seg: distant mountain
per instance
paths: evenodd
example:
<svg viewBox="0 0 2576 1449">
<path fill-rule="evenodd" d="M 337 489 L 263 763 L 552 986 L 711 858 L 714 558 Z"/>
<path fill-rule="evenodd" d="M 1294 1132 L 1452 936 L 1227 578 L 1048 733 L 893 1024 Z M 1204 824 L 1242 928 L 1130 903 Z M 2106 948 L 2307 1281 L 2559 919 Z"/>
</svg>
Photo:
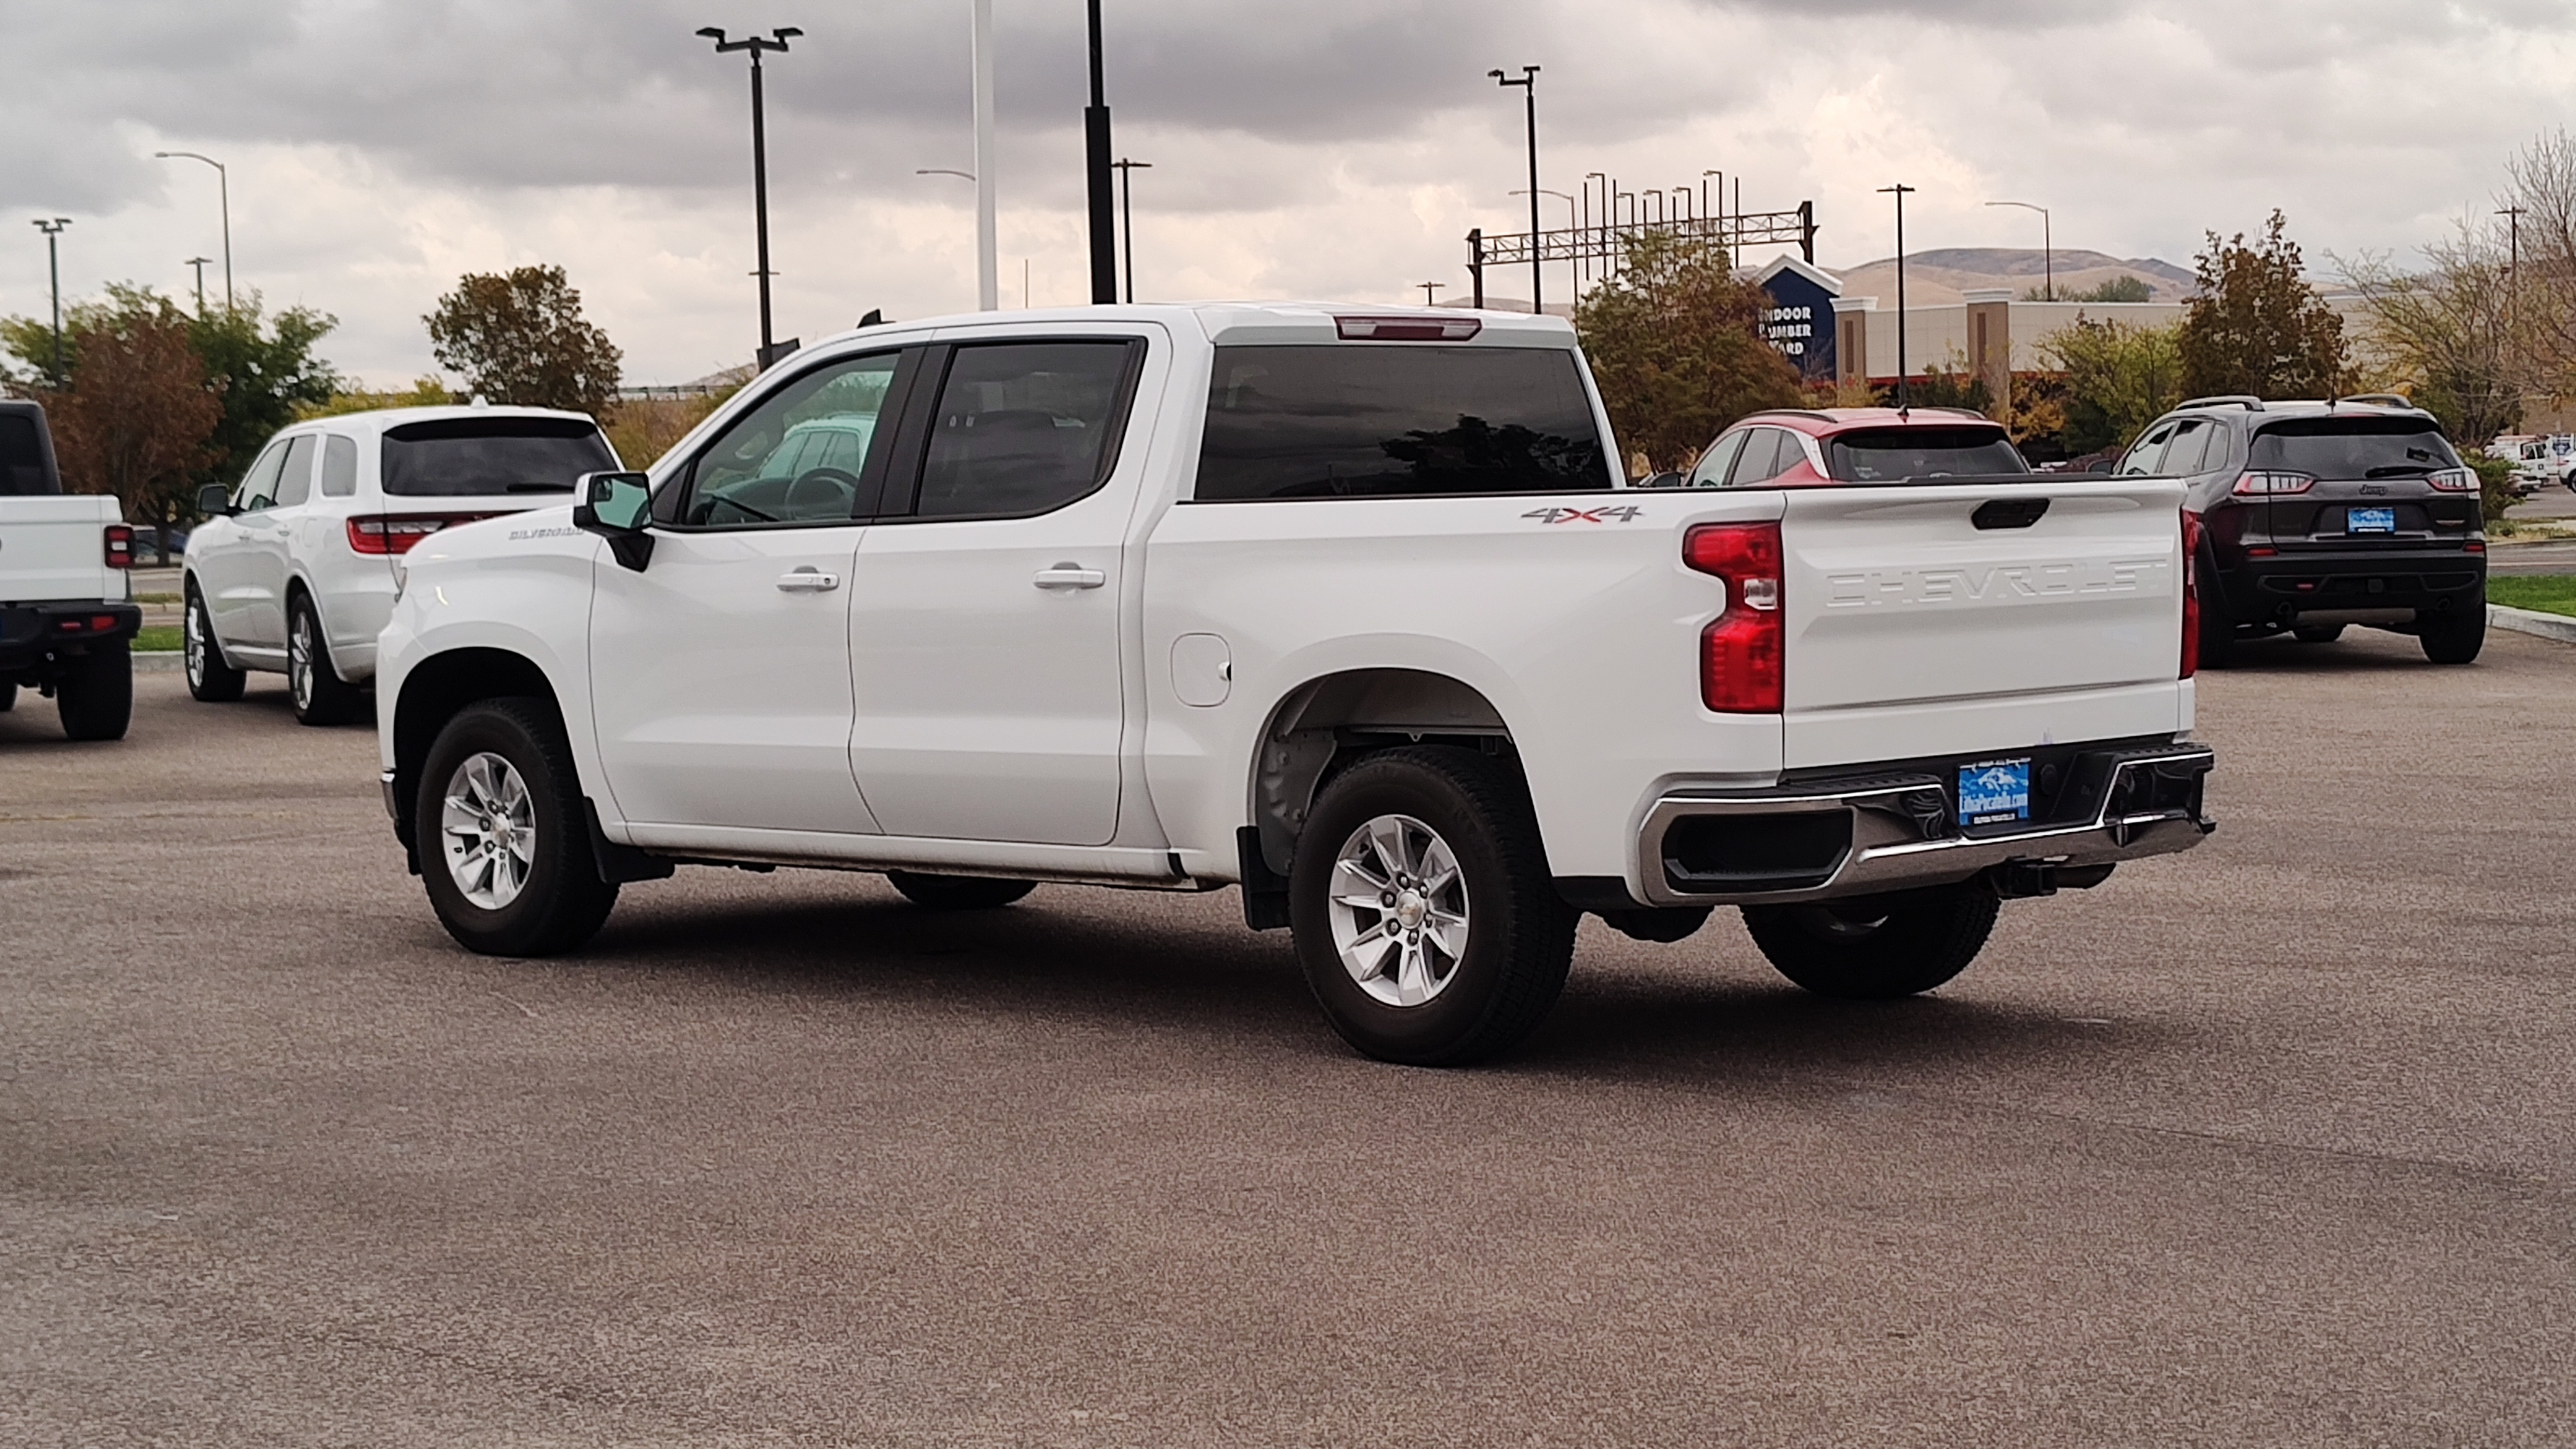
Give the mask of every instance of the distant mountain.
<svg viewBox="0 0 2576 1449">
<path fill-rule="evenodd" d="M 1991 248 L 1941 248 L 1906 254 L 1907 293 L 1910 305 L 1956 304 L 1968 290 L 2008 288 L 2016 298 L 2040 285 L 2051 268 L 2051 256 L 2039 249 Z M 2059 295 L 2091 289 L 2120 276 L 2133 277 L 2147 285 L 2155 302 L 2180 302 L 2197 288 L 2192 272 L 2157 258 L 2122 259 L 2092 250 L 2060 249 L 2053 254 L 2054 281 Z M 1830 269 L 1842 279 L 1844 296 L 1877 296 L 1885 307 L 1895 301 L 1895 259 L 1885 258 L 1850 267 Z"/>
</svg>

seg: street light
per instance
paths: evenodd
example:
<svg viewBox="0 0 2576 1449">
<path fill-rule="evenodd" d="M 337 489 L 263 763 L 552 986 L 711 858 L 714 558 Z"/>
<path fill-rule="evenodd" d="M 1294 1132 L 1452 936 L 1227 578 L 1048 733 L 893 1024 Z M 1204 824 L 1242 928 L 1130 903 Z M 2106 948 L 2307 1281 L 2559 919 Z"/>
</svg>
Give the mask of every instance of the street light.
<svg viewBox="0 0 2576 1449">
<path fill-rule="evenodd" d="M 1533 316 L 1542 314 L 1541 243 L 1538 154 L 1535 123 L 1535 77 L 1542 68 L 1532 65 L 1521 67 L 1523 75 L 1515 80 L 1499 68 L 1488 72 L 1503 87 L 1521 87 L 1525 93 L 1531 235 L 1532 295 L 1531 311 Z"/>
<path fill-rule="evenodd" d="M 160 151 L 153 153 L 157 159 L 195 159 L 217 170 L 219 178 L 219 197 L 222 227 L 222 247 L 227 311 L 232 311 L 234 304 L 232 255 L 229 240 L 228 172 L 225 165 L 199 153 L 188 151 Z"/>
<path fill-rule="evenodd" d="M 1895 227 L 1897 299 L 1897 403 L 1900 414 L 1910 409 L 1910 396 L 1907 378 L 1906 294 L 1904 262 L 1905 256 L 1902 223 L 1903 196 L 1916 189 L 1900 183 L 1889 187 L 1878 189 L 1879 194 L 1893 194 L 1895 209 Z"/>
<path fill-rule="evenodd" d="M 1112 139 L 1110 110 L 1104 98 L 1103 49 L 1100 0 L 1087 0 L 1089 52 L 1090 105 L 1086 109 L 1086 177 L 1093 304 L 1113 304 L 1117 299 L 1115 220 L 1111 208 Z"/>
<path fill-rule="evenodd" d="M 997 162 L 995 154 L 995 111 L 991 0 L 973 0 L 971 11 L 972 48 L 974 179 L 977 187 L 978 307 L 983 312 L 998 311 L 997 206 Z"/>
<path fill-rule="evenodd" d="M 195 271 L 195 292 L 199 319 L 203 320 L 205 313 L 204 282 L 204 267 L 214 259 L 198 256 L 187 259 L 183 264 L 190 265 Z"/>
<path fill-rule="evenodd" d="M 717 53 L 747 52 L 750 59 L 753 148 L 754 152 L 757 271 L 759 290 L 760 332 L 759 368 L 766 370 L 781 350 L 773 344 L 770 266 L 766 202 L 765 148 L 765 116 L 762 55 L 766 52 L 787 53 L 790 40 L 803 34 L 800 28 L 790 27 L 775 28 L 768 38 L 755 35 L 728 41 L 725 29 L 705 26 L 694 33 L 712 40 Z"/>
<path fill-rule="evenodd" d="M 1112 164 L 1120 174 L 1120 224 L 1124 239 L 1127 301 L 1132 304 L 1136 301 L 1133 262 L 1132 200 L 1130 190 L 1132 169 L 1152 169 L 1152 164 L 1122 158 Z"/>
<path fill-rule="evenodd" d="M 64 371 L 58 259 L 58 235 L 70 223 L 70 219 L 57 217 L 49 220 L 37 219 L 32 222 L 47 238 L 52 297 L 52 379 L 54 390 L 59 391 L 64 387 Z"/>
<path fill-rule="evenodd" d="M 2044 300 L 2054 302 L 2053 277 L 2053 238 L 2051 234 L 2051 219 L 2049 209 L 2032 203 L 2013 201 L 1989 201 L 1983 205 L 2016 207 L 2038 212 L 2043 218 L 2044 278 Z"/>
<path fill-rule="evenodd" d="M 1578 203 L 1576 198 L 1560 191 L 1547 188 L 1538 188 L 1536 193 L 1554 197 L 1567 201 L 1569 208 L 1569 229 L 1579 227 Z M 1569 257 L 1569 268 L 1574 294 L 1579 295 L 1581 281 L 1576 260 Z M 1508 194 L 1516 196 L 1530 193 L 1528 188 L 1512 189 Z"/>
</svg>

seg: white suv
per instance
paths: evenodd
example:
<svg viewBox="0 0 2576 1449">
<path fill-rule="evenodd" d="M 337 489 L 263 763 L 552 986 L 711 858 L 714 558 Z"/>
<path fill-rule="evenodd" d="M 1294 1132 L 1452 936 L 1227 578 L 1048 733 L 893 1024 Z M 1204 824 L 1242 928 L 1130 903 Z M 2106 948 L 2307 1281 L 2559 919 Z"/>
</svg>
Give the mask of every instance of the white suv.
<svg viewBox="0 0 2576 1449">
<path fill-rule="evenodd" d="M 364 689 L 375 674 L 377 642 L 397 595 L 396 558 L 421 539 L 447 526 L 564 502 L 579 475 L 620 466 L 594 419 L 571 411 L 481 406 L 381 410 L 319 419 L 285 429 L 264 449 L 236 488 L 210 485 L 199 503 L 210 519 L 190 537 L 185 563 L 184 663 L 192 696 L 203 702 L 238 700 L 247 669 L 286 673 L 297 718 L 307 724 L 341 723 L 364 714 Z"/>
</svg>

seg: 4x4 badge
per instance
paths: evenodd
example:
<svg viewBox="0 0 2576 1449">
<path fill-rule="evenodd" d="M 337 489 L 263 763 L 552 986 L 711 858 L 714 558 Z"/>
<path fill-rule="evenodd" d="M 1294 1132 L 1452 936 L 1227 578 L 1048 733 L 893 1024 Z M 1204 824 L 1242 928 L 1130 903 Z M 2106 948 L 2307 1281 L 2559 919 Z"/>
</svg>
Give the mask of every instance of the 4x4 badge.
<svg viewBox="0 0 2576 1449">
<path fill-rule="evenodd" d="M 1640 516 L 1642 508 L 1632 505 L 1587 509 L 1552 507 L 1537 509 L 1521 515 L 1525 518 L 1534 519 L 1550 525 L 1570 522 L 1599 523 L 1608 521 L 1633 522 Z"/>
</svg>

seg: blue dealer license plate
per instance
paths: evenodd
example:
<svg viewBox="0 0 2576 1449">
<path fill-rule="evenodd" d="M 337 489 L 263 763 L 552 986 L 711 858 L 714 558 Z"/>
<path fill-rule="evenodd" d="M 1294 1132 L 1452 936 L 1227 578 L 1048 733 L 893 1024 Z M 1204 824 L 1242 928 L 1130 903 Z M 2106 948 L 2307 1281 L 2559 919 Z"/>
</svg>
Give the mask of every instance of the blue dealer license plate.
<svg viewBox="0 0 2576 1449">
<path fill-rule="evenodd" d="M 2353 507 L 2347 511 L 2347 532 L 2353 534 L 2391 534 L 2395 532 L 2396 515 L 2393 507 Z"/>
<path fill-rule="evenodd" d="M 2029 812 L 2030 759 L 2024 758 L 1961 766 L 1958 779 L 1958 810 L 1962 823 L 1973 826 L 2028 820 Z"/>
</svg>

